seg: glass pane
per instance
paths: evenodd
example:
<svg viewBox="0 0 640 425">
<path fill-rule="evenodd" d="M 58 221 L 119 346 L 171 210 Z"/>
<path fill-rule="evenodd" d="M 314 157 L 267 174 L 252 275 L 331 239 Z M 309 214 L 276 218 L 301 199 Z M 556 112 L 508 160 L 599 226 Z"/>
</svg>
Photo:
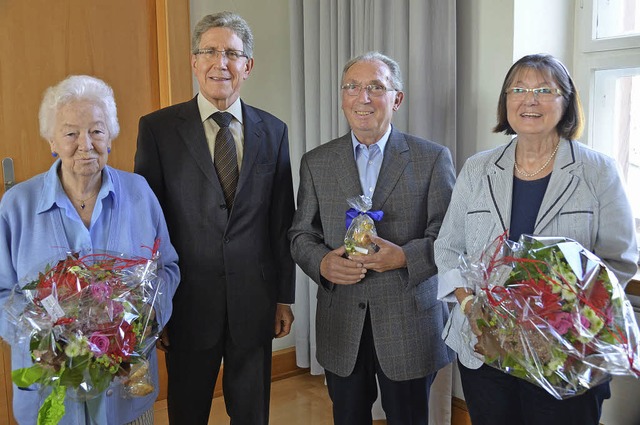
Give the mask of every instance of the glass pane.
<svg viewBox="0 0 640 425">
<path fill-rule="evenodd" d="M 627 193 L 634 212 L 637 234 L 640 242 L 640 191 L 637 186 L 640 181 L 640 118 L 640 68 L 595 71 L 595 87 L 593 131 L 594 148 L 607 154 L 617 160 L 624 180 L 627 187 Z"/>
<path fill-rule="evenodd" d="M 640 34 L 640 0 L 597 0 L 595 38 L 597 39 L 626 36 L 635 35 Z"/>
</svg>

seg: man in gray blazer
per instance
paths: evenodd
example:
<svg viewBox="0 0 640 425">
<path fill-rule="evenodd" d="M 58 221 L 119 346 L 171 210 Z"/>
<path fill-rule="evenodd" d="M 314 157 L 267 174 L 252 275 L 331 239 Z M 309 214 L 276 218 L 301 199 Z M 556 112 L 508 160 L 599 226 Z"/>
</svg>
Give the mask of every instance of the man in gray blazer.
<svg viewBox="0 0 640 425">
<path fill-rule="evenodd" d="M 335 424 L 372 424 L 371 408 L 377 396 L 376 375 L 382 392 L 382 404 L 390 424 L 427 424 L 429 389 L 437 370 L 452 361 L 452 355 L 439 336 L 448 316 L 447 306 L 437 300 L 437 272 L 433 255 L 433 244 L 437 236 L 451 196 L 455 175 L 449 151 L 445 147 L 398 131 L 390 123 L 403 100 L 402 83 L 398 63 L 376 51 L 349 60 L 344 68 L 342 78 L 342 108 L 352 131 L 305 154 L 301 161 L 298 206 L 289 234 L 293 259 L 319 286 L 316 322 L 318 362 L 325 368 L 329 394 L 332 400 Z M 383 218 L 375 223 L 378 235 L 371 240 L 380 248 L 373 254 L 348 258 L 344 247 L 346 199 L 363 194 L 372 198 L 373 210 L 383 210 Z"/>
</svg>

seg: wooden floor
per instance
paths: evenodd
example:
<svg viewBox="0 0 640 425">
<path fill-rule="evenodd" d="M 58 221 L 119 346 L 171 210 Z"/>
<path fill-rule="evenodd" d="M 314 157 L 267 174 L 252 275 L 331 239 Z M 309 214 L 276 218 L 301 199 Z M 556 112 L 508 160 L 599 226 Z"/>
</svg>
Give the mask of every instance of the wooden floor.
<svg viewBox="0 0 640 425">
<path fill-rule="evenodd" d="M 297 424 L 314 425 L 333 425 L 331 404 L 324 381 L 324 376 L 314 376 L 306 373 L 304 374 L 273 382 L 272 387 L 270 415 L 270 425 L 293 425 Z M 209 425 L 229 425 L 229 419 L 225 411 L 223 396 L 214 399 Z M 155 404 L 155 425 L 168 425 L 166 399 Z M 374 424 L 386 424 L 386 421 L 374 421 Z"/>
</svg>

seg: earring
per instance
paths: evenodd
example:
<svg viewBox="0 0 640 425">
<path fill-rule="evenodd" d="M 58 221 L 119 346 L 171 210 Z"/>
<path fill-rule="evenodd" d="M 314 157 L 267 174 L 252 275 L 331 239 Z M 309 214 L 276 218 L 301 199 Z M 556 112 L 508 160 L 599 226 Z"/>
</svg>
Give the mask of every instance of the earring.
<svg viewBox="0 0 640 425">
<path fill-rule="evenodd" d="M 58 157 L 58 154 L 54 151 L 53 150 L 51 154 L 54 158 Z"/>
<path fill-rule="evenodd" d="M 111 148 L 109 147 L 108 146 L 107 151 L 108 154 L 111 153 Z"/>
</svg>

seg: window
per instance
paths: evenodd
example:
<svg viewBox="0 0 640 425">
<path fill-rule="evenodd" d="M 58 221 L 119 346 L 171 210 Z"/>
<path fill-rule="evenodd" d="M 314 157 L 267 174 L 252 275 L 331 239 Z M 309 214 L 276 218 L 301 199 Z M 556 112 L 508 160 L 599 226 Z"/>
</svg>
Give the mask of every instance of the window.
<svg viewBox="0 0 640 425">
<path fill-rule="evenodd" d="M 640 191 L 638 187 L 640 180 L 640 0 L 581 0 L 576 2 L 576 44 L 573 76 L 585 106 L 586 126 L 583 140 L 592 147 L 616 159 L 619 165 L 622 177 L 627 187 L 627 192 L 634 214 L 638 239 L 640 242 Z"/>
</svg>

